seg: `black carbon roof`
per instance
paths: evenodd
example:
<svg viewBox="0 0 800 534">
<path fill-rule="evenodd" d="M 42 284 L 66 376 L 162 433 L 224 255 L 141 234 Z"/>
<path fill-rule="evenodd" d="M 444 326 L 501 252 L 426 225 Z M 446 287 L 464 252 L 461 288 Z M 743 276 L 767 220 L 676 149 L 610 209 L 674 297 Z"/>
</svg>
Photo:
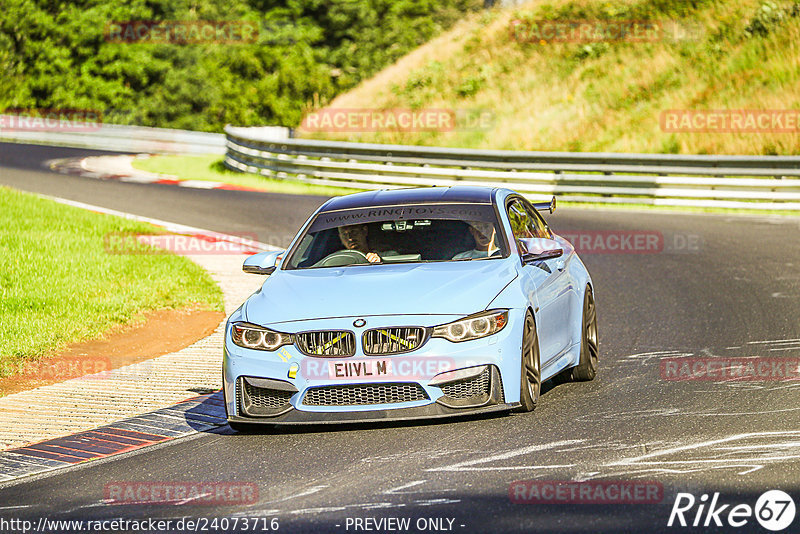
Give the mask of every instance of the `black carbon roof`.
<svg viewBox="0 0 800 534">
<path fill-rule="evenodd" d="M 454 186 L 452 187 L 430 187 L 372 191 L 343 196 L 332 199 L 322 208 L 321 212 L 364 207 L 443 202 L 452 203 L 481 203 L 485 204 L 492 203 L 493 193 L 496 189 L 492 187 L 470 186 Z"/>
</svg>

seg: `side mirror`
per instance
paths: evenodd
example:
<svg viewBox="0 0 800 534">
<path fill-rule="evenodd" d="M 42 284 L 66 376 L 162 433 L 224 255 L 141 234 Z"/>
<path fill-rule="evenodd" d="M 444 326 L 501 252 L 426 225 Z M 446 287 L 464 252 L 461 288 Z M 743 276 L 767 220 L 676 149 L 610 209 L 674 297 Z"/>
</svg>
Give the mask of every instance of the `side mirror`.
<svg viewBox="0 0 800 534">
<path fill-rule="evenodd" d="M 523 263 L 526 263 L 556 258 L 562 256 L 564 252 L 561 244 L 555 240 L 543 238 L 520 238 L 517 241 Z"/>
<path fill-rule="evenodd" d="M 245 273 L 262 275 L 271 275 L 276 269 L 276 265 L 278 261 L 284 254 L 286 250 L 281 250 L 277 251 L 271 251 L 258 253 L 247 258 L 243 264 L 243 270 Z"/>
<path fill-rule="evenodd" d="M 542 211 L 548 211 L 552 214 L 556 208 L 556 198 L 557 197 L 553 196 L 550 202 L 545 202 L 533 203 L 533 205 L 537 211 L 541 212 Z"/>
</svg>

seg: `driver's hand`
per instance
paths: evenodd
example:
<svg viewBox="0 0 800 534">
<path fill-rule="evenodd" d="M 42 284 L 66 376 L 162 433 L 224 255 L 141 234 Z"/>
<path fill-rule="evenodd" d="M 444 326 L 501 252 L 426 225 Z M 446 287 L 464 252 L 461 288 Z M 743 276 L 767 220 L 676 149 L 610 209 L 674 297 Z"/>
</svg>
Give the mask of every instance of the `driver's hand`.
<svg viewBox="0 0 800 534">
<path fill-rule="evenodd" d="M 375 253 L 371 252 L 370 252 L 366 254 L 366 257 L 370 263 L 380 263 L 381 259 L 379 255 Z"/>
</svg>

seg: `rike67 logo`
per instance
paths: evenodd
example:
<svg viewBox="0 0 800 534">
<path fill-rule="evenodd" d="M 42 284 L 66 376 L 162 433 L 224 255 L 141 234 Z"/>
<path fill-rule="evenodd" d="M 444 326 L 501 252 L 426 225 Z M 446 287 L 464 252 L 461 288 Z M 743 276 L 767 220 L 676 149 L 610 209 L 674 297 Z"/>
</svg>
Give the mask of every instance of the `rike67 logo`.
<svg viewBox="0 0 800 534">
<path fill-rule="evenodd" d="M 728 527 L 739 528 L 750 524 L 753 517 L 765 529 L 776 532 L 788 528 L 792 523 L 795 517 L 796 509 L 795 504 L 791 496 L 781 490 L 770 490 L 762 494 L 757 500 L 753 508 L 748 504 L 719 504 L 720 493 L 714 493 L 710 500 L 708 494 L 704 494 L 698 499 L 691 493 L 678 493 L 672 508 L 667 526 L 696 527 Z"/>
</svg>

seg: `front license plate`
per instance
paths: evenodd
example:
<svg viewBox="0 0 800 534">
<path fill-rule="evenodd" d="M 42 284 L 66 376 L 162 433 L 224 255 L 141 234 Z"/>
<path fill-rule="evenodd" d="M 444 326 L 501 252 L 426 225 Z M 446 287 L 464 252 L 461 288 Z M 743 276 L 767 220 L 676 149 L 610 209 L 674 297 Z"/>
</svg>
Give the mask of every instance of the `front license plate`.
<svg viewBox="0 0 800 534">
<path fill-rule="evenodd" d="M 329 372 L 328 379 L 352 379 L 365 378 L 370 379 L 391 376 L 392 372 L 390 360 L 377 360 L 371 359 L 369 360 L 334 361 L 328 362 Z"/>
</svg>

